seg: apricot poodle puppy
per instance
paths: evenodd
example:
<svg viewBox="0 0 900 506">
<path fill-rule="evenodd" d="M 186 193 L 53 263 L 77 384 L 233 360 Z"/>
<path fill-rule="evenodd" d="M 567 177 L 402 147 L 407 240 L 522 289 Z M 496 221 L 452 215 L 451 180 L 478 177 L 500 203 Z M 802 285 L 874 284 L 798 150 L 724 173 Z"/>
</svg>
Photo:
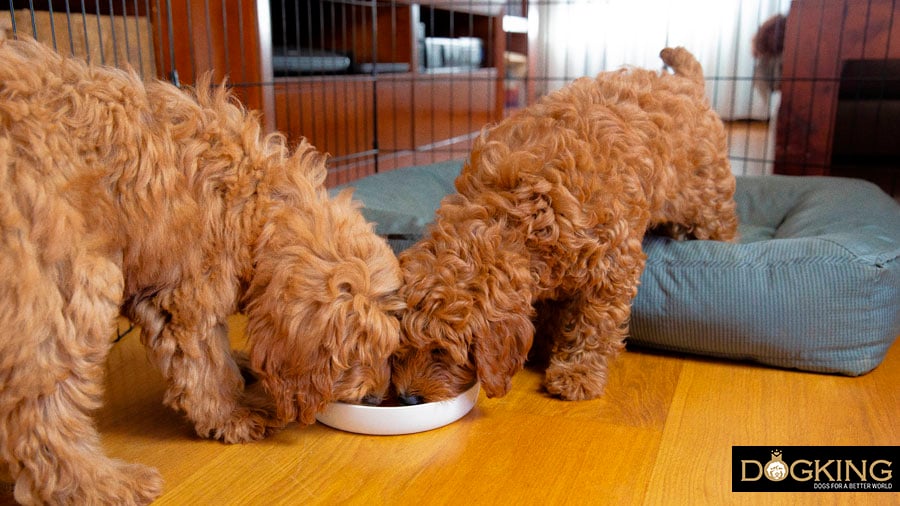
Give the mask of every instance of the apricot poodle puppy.
<svg viewBox="0 0 900 506">
<path fill-rule="evenodd" d="M 408 306 L 401 318 L 401 347 L 394 359 L 393 383 L 401 400 L 409 404 L 445 399 L 461 393 L 477 379 L 489 397 L 503 396 L 533 348 L 548 351 L 544 385 L 548 393 L 569 400 L 589 399 L 602 395 L 609 363 L 624 346 L 632 302 L 645 261 L 641 240 L 650 227 L 677 238 L 732 240 L 736 237 L 735 182 L 727 160 L 725 128 L 706 100 L 701 66 L 685 48 L 666 48 L 660 56 L 675 74 L 629 68 L 578 80 L 483 132 L 455 183 L 458 193 L 445 197 L 425 238 L 399 255 L 405 281 L 400 293 Z"/>
<path fill-rule="evenodd" d="M 288 422 L 312 423 L 316 412 L 331 400 L 358 401 L 367 395 L 381 397 L 390 385 L 390 357 L 399 344 L 400 266 L 385 241 L 374 234 L 347 193 L 330 200 L 324 187 L 326 157 L 304 141 L 291 154 L 281 136 L 261 136 L 258 119 L 242 110 L 221 87 L 213 90 L 202 80 L 191 95 L 163 82 L 142 83 L 134 73 L 92 66 L 60 56 L 34 41 L 0 41 L 0 346 L 0 453 L 15 481 L 15 498 L 22 503 L 79 504 L 146 504 L 160 493 L 162 482 L 155 469 L 106 458 L 90 415 L 102 402 L 105 364 L 120 311 L 141 327 L 141 340 L 168 383 L 164 403 L 185 413 L 199 435 L 232 443 L 256 440 Z M 230 349 L 225 317 L 239 310 L 247 314 L 250 363 L 270 396 L 269 404 L 250 400 Z"/>
</svg>

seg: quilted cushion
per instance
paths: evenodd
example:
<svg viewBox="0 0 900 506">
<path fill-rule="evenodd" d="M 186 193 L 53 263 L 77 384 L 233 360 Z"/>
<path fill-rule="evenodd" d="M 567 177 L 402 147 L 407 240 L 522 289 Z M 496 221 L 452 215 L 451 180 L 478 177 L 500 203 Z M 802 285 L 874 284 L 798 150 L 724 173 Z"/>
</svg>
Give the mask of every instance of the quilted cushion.
<svg viewBox="0 0 900 506">
<path fill-rule="evenodd" d="M 629 343 L 677 351 L 752 361 L 780 367 L 860 376 L 876 367 L 900 332 L 900 205 L 870 183 L 852 179 L 813 177 L 763 176 L 738 178 L 736 196 L 740 221 L 741 240 L 734 244 L 711 241 L 676 241 L 663 237 L 647 236 L 644 241 L 647 262 L 633 307 Z M 398 252 L 420 237 L 443 196 L 453 191 L 453 182 L 462 164 L 458 161 L 390 171 L 351 183 L 368 219 L 377 223 L 377 232 L 387 235 Z"/>
</svg>

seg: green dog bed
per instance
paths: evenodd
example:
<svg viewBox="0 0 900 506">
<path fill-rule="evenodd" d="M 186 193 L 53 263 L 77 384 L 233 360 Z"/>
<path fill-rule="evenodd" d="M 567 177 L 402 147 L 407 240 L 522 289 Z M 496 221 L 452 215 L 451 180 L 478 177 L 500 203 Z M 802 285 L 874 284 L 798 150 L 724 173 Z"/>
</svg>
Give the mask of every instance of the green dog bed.
<svg viewBox="0 0 900 506">
<path fill-rule="evenodd" d="M 711 241 L 675 241 L 665 237 L 647 236 L 643 242 L 648 258 L 633 305 L 629 342 L 644 346 L 732 359 L 748 360 L 774 366 L 819 372 L 861 375 L 877 367 L 900 332 L 900 205 L 871 183 L 845 178 L 765 176 L 737 178 L 737 195 L 741 239 L 736 244 Z M 354 196 L 365 204 L 364 213 L 398 253 L 416 241 L 424 232 L 443 196 L 455 191 L 453 182 L 462 165 L 457 161 L 397 170 L 364 178 L 348 185 L 356 188 Z"/>
</svg>

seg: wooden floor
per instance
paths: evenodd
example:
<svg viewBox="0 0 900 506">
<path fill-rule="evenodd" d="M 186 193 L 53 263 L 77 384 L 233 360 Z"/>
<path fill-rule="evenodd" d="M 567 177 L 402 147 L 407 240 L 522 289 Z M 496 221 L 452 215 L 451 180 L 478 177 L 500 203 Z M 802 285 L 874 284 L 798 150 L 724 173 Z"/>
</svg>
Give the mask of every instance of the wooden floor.
<svg viewBox="0 0 900 506">
<path fill-rule="evenodd" d="M 539 391 L 540 374 L 527 370 L 516 376 L 512 392 L 501 400 L 481 397 L 471 413 L 447 427 L 415 435 L 374 437 L 341 432 L 319 424 L 307 427 L 292 426 L 262 442 L 230 446 L 197 438 L 188 424 L 177 414 L 161 406 L 163 386 L 157 373 L 149 364 L 136 336 L 130 335 L 115 346 L 109 361 L 108 404 L 96 415 L 105 447 L 112 456 L 157 467 L 166 480 L 165 492 L 156 505 L 443 504 L 785 504 L 822 503 L 883 504 L 900 501 L 900 494 L 736 494 L 731 492 L 731 445 L 900 445 L 900 344 L 895 344 L 884 364 L 868 375 L 857 378 L 802 373 L 731 362 L 630 349 L 614 364 L 606 396 L 601 400 L 571 403 L 548 398 Z M 9 482 L 0 484 L 0 504 L 12 503 Z M 241 333 L 242 317 L 231 320 Z"/>
<path fill-rule="evenodd" d="M 761 121 L 734 121 L 725 123 L 725 128 L 729 154 L 729 160 L 732 172 L 737 175 L 751 176 L 771 174 L 773 170 L 774 150 L 774 129 L 770 129 L 769 123 Z"/>
</svg>

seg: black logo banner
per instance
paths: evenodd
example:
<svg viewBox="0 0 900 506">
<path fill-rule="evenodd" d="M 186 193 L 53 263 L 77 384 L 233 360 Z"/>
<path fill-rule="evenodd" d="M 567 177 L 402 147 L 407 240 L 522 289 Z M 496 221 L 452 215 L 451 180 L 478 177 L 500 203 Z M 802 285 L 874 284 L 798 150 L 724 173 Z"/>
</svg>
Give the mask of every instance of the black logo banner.
<svg viewBox="0 0 900 506">
<path fill-rule="evenodd" d="M 900 492 L 900 481 L 897 476 L 897 458 L 900 454 L 900 446 L 732 446 L 732 492 Z"/>
</svg>

